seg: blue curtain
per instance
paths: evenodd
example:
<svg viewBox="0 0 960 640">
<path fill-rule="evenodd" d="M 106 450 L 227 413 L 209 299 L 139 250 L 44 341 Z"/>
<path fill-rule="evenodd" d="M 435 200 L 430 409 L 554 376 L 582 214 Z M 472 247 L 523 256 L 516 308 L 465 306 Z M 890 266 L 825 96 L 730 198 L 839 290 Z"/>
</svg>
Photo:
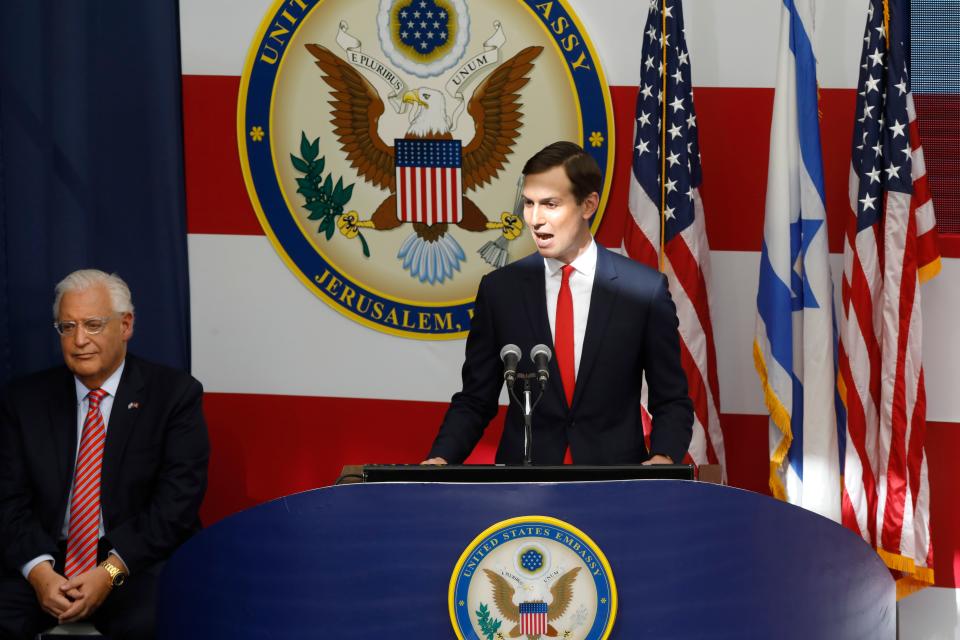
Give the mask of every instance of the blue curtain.
<svg viewBox="0 0 960 640">
<path fill-rule="evenodd" d="M 93 267 L 120 274 L 130 285 L 136 310 L 135 332 L 129 350 L 149 359 L 188 370 L 190 362 L 189 304 L 183 162 L 178 10 L 176 0 L 4 0 L 0 5 L 0 251 L 0 386 L 13 377 L 62 362 L 57 337 L 51 325 L 53 287 L 64 275 L 78 268 Z"/>
</svg>

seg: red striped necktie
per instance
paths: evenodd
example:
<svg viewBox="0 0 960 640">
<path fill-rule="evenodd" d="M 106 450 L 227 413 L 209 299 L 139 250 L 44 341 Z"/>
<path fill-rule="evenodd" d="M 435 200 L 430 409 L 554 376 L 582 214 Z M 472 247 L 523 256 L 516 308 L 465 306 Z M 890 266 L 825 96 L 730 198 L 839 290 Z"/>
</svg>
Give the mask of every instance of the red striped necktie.
<svg viewBox="0 0 960 640">
<path fill-rule="evenodd" d="M 572 294 L 569 281 L 571 274 L 575 269 L 570 265 L 563 265 L 562 270 L 562 279 L 557 301 L 555 324 L 555 341 L 556 360 L 561 377 L 568 406 L 571 407 L 575 389 L 574 318 Z M 568 445 L 564 459 L 565 464 L 573 463 Z"/>
<path fill-rule="evenodd" d="M 83 428 L 76 467 L 72 497 L 65 569 L 65 576 L 70 577 L 86 572 L 96 566 L 99 527 L 101 471 L 106 428 L 99 404 L 108 393 L 101 388 L 88 393 L 89 404 Z"/>
</svg>

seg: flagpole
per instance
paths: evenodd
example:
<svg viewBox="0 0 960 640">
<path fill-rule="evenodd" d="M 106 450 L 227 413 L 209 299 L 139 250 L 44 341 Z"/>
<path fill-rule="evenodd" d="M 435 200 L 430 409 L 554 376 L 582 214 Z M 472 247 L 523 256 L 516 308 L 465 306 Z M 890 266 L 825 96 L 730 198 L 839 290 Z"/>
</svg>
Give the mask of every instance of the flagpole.
<svg viewBox="0 0 960 640">
<path fill-rule="evenodd" d="M 665 226 L 666 222 L 665 212 L 666 206 L 665 178 L 666 170 L 666 136 L 667 130 L 666 126 L 667 114 L 667 65 L 666 0 L 661 1 L 661 11 L 662 26 L 661 35 L 661 101 L 662 105 L 661 118 L 661 138 L 660 157 L 661 161 L 660 180 L 661 191 L 660 212 L 659 270 L 663 273 L 664 267 Z"/>
<path fill-rule="evenodd" d="M 890 17 L 889 0 L 883 0 L 884 22 L 885 37 L 886 47 L 889 52 L 890 46 Z"/>
</svg>

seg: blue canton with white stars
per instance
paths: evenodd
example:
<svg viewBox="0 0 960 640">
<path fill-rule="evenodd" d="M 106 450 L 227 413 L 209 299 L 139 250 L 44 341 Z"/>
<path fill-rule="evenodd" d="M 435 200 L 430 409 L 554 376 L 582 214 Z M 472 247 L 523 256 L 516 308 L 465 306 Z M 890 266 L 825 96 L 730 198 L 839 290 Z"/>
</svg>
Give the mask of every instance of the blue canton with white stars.
<svg viewBox="0 0 960 640">
<path fill-rule="evenodd" d="M 543 557 L 541 553 L 534 549 L 530 549 L 522 554 L 521 559 L 521 566 L 530 573 L 533 573 L 540 569 L 543 565 Z"/>
<path fill-rule="evenodd" d="M 682 6 L 678 0 L 650 0 L 647 24 L 643 39 L 640 87 L 636 104 L 636 129 L 633 169 L 635 178 L 653 202 L 658 205 L 664 204 L 664 242 L 668 241 L 692 224 L 695 218 L 693 191 L 701 183 L 701 169 L 688 50 L 685 41 Z M 660 176 L 664 157 L 665 153 L 665 173 L 662 186 Z M 666 95 L 662 95 L 664 79 L 661 70 L 666 73 Z M 662 62 L 664 45 L 667 53 L 665 70 Z M 666 101 L 666 122 L 660 123 Z M 665 149 L 660 149 L 666 127 Z M 664 14 L 666 18 L 666 34 L 662 28 Z M 661 203 L 661 185 L 666 199 Z"/>
<path fill-rule="evenodd" d="M 450 18 L 446 11 L 440 7 L 432 0 L 415 0 L 407 5 L 400 8 L 398 15 L 399 38 L 402 43 L 422 54 L 427 55 L 446 44 L 450 36 Z"/>
<path fill-rule="evenodd" d="M 462 163 L 461 140 L 432 140 L 394 139 L 396 167 L 423 167 L 460 168 Z"/>
<path fill-rule="evenodd" d="M 535 601 L 533 602 L 523 602 L 519 604 L 519 612 L 521 615 L 526 614 L 546 614 L 549 610 L 548 604 L 544 602 Z"/>
<path fill-rule="evenodd" d="M 858 232 L 877 224 L 881 219 L 885 190 L 912 194 L 912 164 L 907 97 L 910 90 L 903 42 L 891 28 L 891 45 L 888 51 L 884 25 L 882 0 L 870 0 L 860 71 L 852 156 L 854 169 L 859 177 L 857 214 Z"/>
</svg>

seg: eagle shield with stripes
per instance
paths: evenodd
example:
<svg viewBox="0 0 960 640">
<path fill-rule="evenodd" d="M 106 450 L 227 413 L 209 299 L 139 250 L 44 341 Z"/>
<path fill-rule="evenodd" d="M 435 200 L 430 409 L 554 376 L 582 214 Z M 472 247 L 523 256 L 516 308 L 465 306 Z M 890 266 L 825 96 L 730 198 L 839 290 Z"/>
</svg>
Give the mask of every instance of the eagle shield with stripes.
<svg viewBox="0 0 960 640">
<path fill-rule="evenodd" d="M 519 604 L 520 634 L 528 636 L 533 636 L 546 635 L 549 629 L 548 620 L 548 614 L 549 608 L 546 602 L 523 602 Z"/>
<path fill-rule="evenodd" d="M 437 223 L 459 224 L 463 218 L 462 197 L 462 146 L 460 140 L 410 140 L 398 139 L 394 141 L 397 191 L 396 208 L 398 221 L 409 223 L 419 223 L 431 226 Z"/>
</svg>

